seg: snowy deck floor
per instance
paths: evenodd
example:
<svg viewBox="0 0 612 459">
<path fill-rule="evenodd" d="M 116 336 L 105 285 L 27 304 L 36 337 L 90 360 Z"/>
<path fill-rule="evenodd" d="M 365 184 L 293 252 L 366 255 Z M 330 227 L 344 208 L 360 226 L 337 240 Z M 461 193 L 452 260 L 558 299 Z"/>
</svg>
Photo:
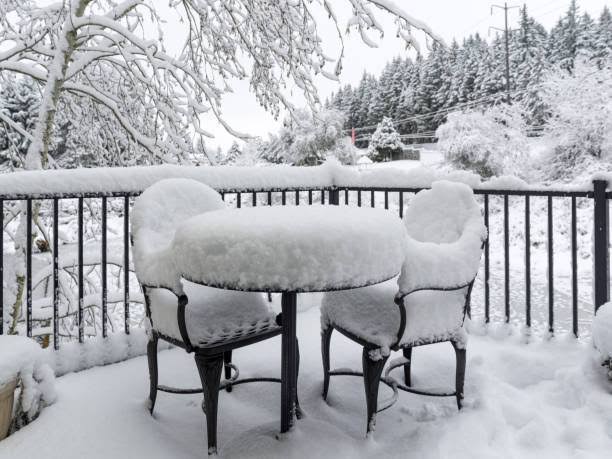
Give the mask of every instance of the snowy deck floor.
<svg viewBox="0 0 612 459">
<path fill-rule="evenodd" d="M 270 383 L 244 385 L 220 396 L 219 444 L 222 457 L 333 457 L 496 458 L 554 457 L 603 458 L 612 454 L 612 385 L 607 381 L 590 345 L 563 338 L 525 345 L 517 338 L 498 339 L 491 336 L 471 336 L 469 344 L 465 410 L 458 413 L 453 399 L 426 398 L 402 393 L 397 404 L 379 415 L 374 439 L 364 440 L 365 406 L 362 382 L 359 378 L 332 377 L 329 403 L 323 402 L 320 396 L 322 378 L 319 345 L 319 313 L 317 307 L 298 314 L 298 332 L 302 356 L 299 383 L 299 396 L 307 418 L 298 421 L 294 431 L 281 440 L 275 439 L 279 426 L 280 386 Z M 200 408 L 201 396 L 160 394 L 154 418 L 148 415 L 144 403 L 148 388 L 146 357 L 140 357 L 121 363 L 67 375 L 57 379 L 59 401 L 44 411 L 37 421 L 0 443 L 0 459 L 48 458 L 205 458 L 204 416 Z M 427 385 L 453 384 L 454 358 L 449 344 L 414 350 L 414 384 Z M 278 338 L 235 352 L 235 359 L 243 375 L 279 374 L 280 342 Z M 198 379 L 192 357 L 177 349 L 160 352 L 161 383 L 196 387 Z M 332 366 L 360 368 L 360 348 L 335 334 L 332 345 Z M 388 389 L 382 387 L 381 400 L 389 395 Z"/>
</svg>

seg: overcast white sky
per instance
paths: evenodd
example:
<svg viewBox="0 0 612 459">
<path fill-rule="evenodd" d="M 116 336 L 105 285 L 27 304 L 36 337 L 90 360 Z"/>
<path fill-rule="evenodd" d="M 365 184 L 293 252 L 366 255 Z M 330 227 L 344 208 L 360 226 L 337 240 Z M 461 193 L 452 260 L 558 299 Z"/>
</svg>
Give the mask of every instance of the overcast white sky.
<svg viewBox="0 0 612 459">
<path fill-rule="evenodd" d="M 408 13 L 424 21 L 449 43 L 455 38 L 459 41 L 466 36 L 477 32 L 486 37 L 490 26 L 503 27 L 503 10 L 495 10 L 491 16 L 491 2 L 486 0 L 394 0 Z M 354 34 L 346 39 L 346 57 L 340 83 L 357 84 L 364 70 L 377 75 L 388 61 L 397 55 L 407 55 L 404 44 L 395 37 L 395 29 L 391 20 L 380 21 L 388 25 L 389 32 L 376 49 L 369 48 Z M 224 102 L 223 113 L 230 123 L 243 132 L 266 137 L 268 132 L 277 130 L 278 123 L 259 106 L 249 91 L 247 83 L 240 83 L 235 86 L 235 93 L 227 96 Z M 508 2 L 509 6 L 527 4 L 528 12 L 549 30 L 569 5 L 569 0 L 527 0 L 523 2 Z M 578 0 L 581 13 L 586 11 L 593 16 L 598 16 L 605 5 L 612 6 L 611 0 Z M 217 136 L 206 143 L 210 146 L 221 145 L 225 150 L 234 139 L 220 127 L 207 126 Z M 338 88 L 338 84 L 321 78 L 320 92 L 323 99 Z M 518 9 L 509 10 L 509 26 L 516 26 L 518 17 Z M 323 38 L 333 41 L 335 31 L 330 28 L 323 28 L 320 33 Z M 333 0 L 340 16 L 340 6 L 347 6 L 345 0 Z M 423 49 L 426 43 L 422 39 Z"/>
</svg>

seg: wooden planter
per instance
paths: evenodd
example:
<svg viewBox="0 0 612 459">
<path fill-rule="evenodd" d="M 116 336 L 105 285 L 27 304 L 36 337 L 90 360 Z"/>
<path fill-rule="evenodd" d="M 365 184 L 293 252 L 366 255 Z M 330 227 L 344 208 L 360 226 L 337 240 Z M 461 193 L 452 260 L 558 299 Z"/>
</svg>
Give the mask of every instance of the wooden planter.
<svg viewBox="0 0 612 459">
<path fill-rule="evenodd" d="M 14 393 L 17 385 L 17 381 L 13 380 L 3 386 L 0 386 L 0 441 L 4 439 L 8 434 L 9 428 L 11 423 L 14 399 Z"/>
</svg>

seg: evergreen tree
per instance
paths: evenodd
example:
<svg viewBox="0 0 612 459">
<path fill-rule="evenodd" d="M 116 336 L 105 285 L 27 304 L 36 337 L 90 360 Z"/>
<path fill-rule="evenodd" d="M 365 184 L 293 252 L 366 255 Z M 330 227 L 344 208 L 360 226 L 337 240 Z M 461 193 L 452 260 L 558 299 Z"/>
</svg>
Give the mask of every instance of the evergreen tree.
<svg viewBox="0 0 612 459">
<path fill-rule="evenodd" d="M 433 45 L 429 58 L 424 63 L 417 92 L 417 104 L 421 113 L 430 113 L 438 111 L 444 104 L 448 95 L 448 91 L 442 86 L 445 70 L 448 64 L 447 59 L 447 52 L 442 46 L 437 43 Z M 439 118 L 430 117 L 422 120 L 422 126 L 423 130 L 431 130 L 439 120 Z"/>
<path fill-rule="evenodd" d="M 511 52 L 511 59 L 512 79 L 515 85 L 516 92 L 513 98 L 523 103 L 527 112 L 526 117 L 528 122 L 533 125 L 541 125 L 544 121 L 546 113 L 537 89 L 546 65 L 545 46 L 547 36 L 544 27 L 528 15 L 526 5 L 521 10 L 521 16 L 518 30 L 513 37 Z"/>
<path fill-rule="evenodd" d="M 571 0 L 570 6 L 564 17 L 562 17 L 551 31 L 549 43 L 549 60 L 552 64 L 556 64 L 572 73 L 578 50 L 578 38 L 579 34 L 578 23 L 578 8 L 576 0 Z"/>
<path fill-rule="evenodd" d="M 475 88 L 475 94 L 472 100 L 481 101 L 488 103 L 496 103 L 506 98 L 505 75 L 505 64 L 503 56 L 505 52 L 503 41 L 498 35 L 480 61 L 474 84 Z M 455 106 L 459 100 L 460 92 L 454 91 L 457 95 L 454 97 L 453 102 L 449 107 Z"/>
<path fill-rule="evenodd" d="M 578 24 L 577 47 L 577 55 L 591 59 L 594 55 L 596 50 L 597 32 L 596 24 L 586 11 L 579 19 Z"/>
<path fill-rule="evenodd" d="M 398 121 L 398 129 L 400 133 L 407 134 L 417 132 L 418 127 L 415 121 L 405 119 L 413 116 L 417 113 L 416 108 L 416 91 L 418 87 L 418 83 L 420 78 L 420 59 L 415 63 L 410 60 L 406 60 L 401 67 L 401 74 L 405 83 L 401 91 L 394 118 Z"/>
<path fill-rule="evenodd" d="M 396 152 L 401 151 L 403 146 L 399 134 L 395 129 L 393 125 L 393 121 L 388 117 L 384 117 L 378 125 L 376 130 L 372 136 L 368 150 L 368 156 L 374 161 L 388 161 L 392 159 L 392 155 Z"/>
<path fill-rule="evenodd" d="M 373 98 L 369 101 L 370 107 L 368 114 L 368 124 L 376 124 L 380 122 L 387 111 L 390 104 L 388 97 L 388 89 L 392 76 L 391 63 L 387 63 L 382 72 L 373 92 Z"/>
<path fill-rule="evenodd" d="M 238 158 L 242 155 L 242 151 L 240 147 L 236 141 L 234 141 L 226 153 L 224 159 L 223 163 L 226 164 L 232 164 L 236 162 Z"/>
<path fill-rule="evenodd" d="M 612 54 L 612 15 L 608 7 L 605 6 L 599 18 L 596 28 L 597 32 L 596 33 L 594 58 L 600 67 L 603 66 L 603 62 Z"/>
</svg>

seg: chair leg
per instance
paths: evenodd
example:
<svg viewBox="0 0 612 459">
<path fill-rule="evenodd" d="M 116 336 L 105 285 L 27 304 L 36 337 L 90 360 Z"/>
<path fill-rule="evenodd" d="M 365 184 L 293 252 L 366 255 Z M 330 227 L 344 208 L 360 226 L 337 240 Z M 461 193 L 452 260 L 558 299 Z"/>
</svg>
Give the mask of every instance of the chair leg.
<svg viewBox="0 0 612 459">
<path fill-rule="evenodd" d="M 150 391 L 148 403 L 148 407 L 151 414 L 153 414 L 153 412 L 156 400 L 158 385 L 158 367 L 157 350 L 158 338 L 154 336 L 147 342 L 147 352 L 150 386 Z"/>
<path fill-rule="evenodd" d="M 323 399 L 326 400 L 328 393 L 330 378 L 330 346 L 333 329 L 332 327 L 328 327 L 327 329 L 323 330 L 321 335 L 322 339 L 321 346 L 322 358 L 324 377 L 322 395 Z"/>
<path fill-rule="evenodd" d="M 371 360 L 369 353 L 372 348 L 364 347 L 363 350 L 362 357 L 363 373 L 366 399 L 367 415 L 367 434 L 375 430 L 379 385 L 381 376 L 388 357 L 384 357 L 378 360 Z"/>
<path fill-rule="evenodd" d="M 204 405 L 206 409 L 207 436 L 208 440 L 208 455 L 217 454 L 217 413 L 219 389 L 221 375 L 223 364 L 223 355 L 221 354 L 210 356 L 203 356 L 196 353 L 195 359 L 202 385 L 204 397 Z"/>
<path fill-rule="evenodd" d="M 228 351 L 223 353 L 224 369 L 224 376 L 225 380 L 227 380 L 231 379 L 231 367 L 232 366 L 228 365 L 232 363 L 232 351 Z M 229 384 L 225 387 L 227 392 L 232 392 L 232 386 L 233 385 Z"/>
<path fill-rule="evenodd" d="M 464 386 L 466 363 L 466 349 L 458 347 L 456 342 L 450 341 L 455 351 L 456 357 L 456 397 L 458 409 L 461 410 L 462 406 L 462 401 L 464 397 Z"/>
<path fill-rule="evenodd" d="M 412 357 L 412 353 L 413 347 L 403 348 L 403 354 L 404 358 L 408 360 L 408 362 L 404 364 L 404 377 L 405 385 L 409 387 L 412 385 L 411 382 L 411 369 Z"/>
</svg>

